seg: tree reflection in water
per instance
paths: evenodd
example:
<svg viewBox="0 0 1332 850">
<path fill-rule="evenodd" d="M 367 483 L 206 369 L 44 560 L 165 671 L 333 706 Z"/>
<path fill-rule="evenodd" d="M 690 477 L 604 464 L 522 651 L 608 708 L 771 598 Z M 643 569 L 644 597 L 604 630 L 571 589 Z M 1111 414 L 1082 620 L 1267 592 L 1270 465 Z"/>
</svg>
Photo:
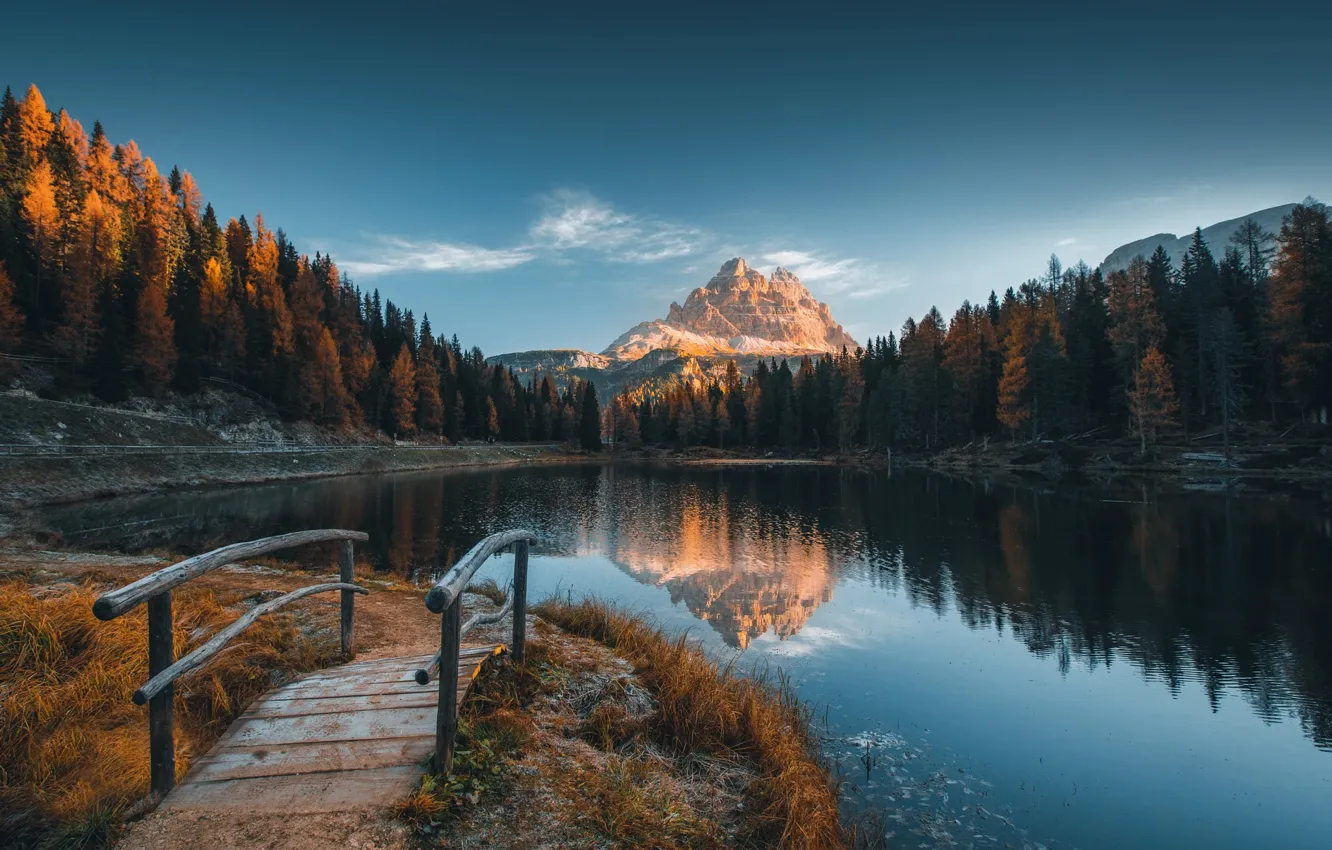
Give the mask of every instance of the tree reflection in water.
<svg viewBox="0 0 1332 850">
<path fill-rule="evenodd" d="M 1332 747 L 1332 524 L 1328 493 L 1262 493 L 1234 486 L 1199 493 L 1147 483 L 1110 487 L 1001 484 L 933 475 L 872 473 L 826 468 L 668 468 L 598 465 L 345 478 L 102 501 L 40 510 L 27 521 L 59 532 L 69 544 L 131 548 L 165 547 L 185 552 L 299 528 L 334 525 L 368 530 L 373 538 L 363 554 L 379 569 L 406 576 L 428 576 L 491 531 L 520 524 L 541 530 L 541 555 L 607 557 L 640 582 L 660 585 L 732 646 L 742 648 L 767 631 L 783 638 L 800 632 L 846 577 L 860 578 L 943 614 L 951 610 L 970 628 L 1012 634 L 1034 655 L 1051 659 L 1063 670 L 1126 663 L 1176 693 L 1187 680 L 1202 683 L 1215 710 L 1227 690 L 1239 693 L 1268 722 L 1292 716 L 1319 747 Z"/>
</svg>

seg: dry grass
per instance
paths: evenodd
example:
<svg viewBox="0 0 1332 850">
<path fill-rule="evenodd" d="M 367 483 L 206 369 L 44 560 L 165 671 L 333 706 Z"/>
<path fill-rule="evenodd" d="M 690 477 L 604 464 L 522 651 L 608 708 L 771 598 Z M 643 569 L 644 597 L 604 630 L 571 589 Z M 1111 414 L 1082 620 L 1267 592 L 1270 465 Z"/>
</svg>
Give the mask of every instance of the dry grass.
<svg viewBox="0 0 1332 850">
<path fill-rule="evenodd" d="M 554 779 L 564 796 L 577 801 L 578 817 L 584 827 L 590 827 L 596 835 L 610 841 L 614 847 L 671 850 L 690 848 L 721 848 L 726 846 L 725 836 L 719 825 L 703 819 L 684 800 L 672 781 L 670 771 L 655 763 L 622 758 L 612 760 L 605 766 L 590 767 L 577 763 Z"/>
<path fill-rule="evenodd" d="M 507 592 L 505 588 L 501 588 L 493 578 L 487 578 L 468 585 L 466 591 L 483 596 L 497 606 L 502 606 L 507 598 Z"/>
<path fill-rule="evenodd" d="M 0 847 L 91 847 L 105 844 L 116 832 L 123 811 L 146 794 L 149 774 L 146 709 L 133 706 L 129 696 L 147 677 L 145 608 L 109 622 L 96 621 L 90 610 L 97 593 L 91 586 L 39 589 L 15 579 L 0 586 Z M 296 613 L 265 618 L 245 633 L 233 647 L 193 675 L 176 684 L 175 713 L 178 776 L 186 770 L 192 757 L 205 751 L 248 702 L 291 673 L 316 669 L 338 658 L 336 632 L 326 629 L 312 638 L 298 631 Z M 189 651 L 239 615 L 231 598 L 218 598 L 211 592 L 186 589 L 174 594 L 176 657 Z"/>
<path fill-rule="evenodd" d="M 673 640 L 645 620 L 594 600 L 572 602 L 550 599 L 535 608 L 538 615 L 576 635 L 588 637 L 605 644 L 633 665 L 637 675 L 657 699 L 657 710 L 647 719 L 658 741 L 683 759 L 701 752 L 713 757 L 741 758 L 756 767 L 759 776 L 745 791 L 747 815 L 740 843 L 752 846 L 823 849 L 847 846 L 850 838 L 841 821 L 836 784 L 819 758 L 808 711 L 788 688 L 738 674 L 719 666 L 682 638 Z M 599 795 L 600 805 L 611 805 L 615 796 Z M 626 846 L 660 846 L 627 841 Z M 608 738 L 613 726 L 606 717 Z M 614 786 L 616 777 L 602 777 Z M 599 787 L 589 782 L 590 792 Z"/>
</svg>

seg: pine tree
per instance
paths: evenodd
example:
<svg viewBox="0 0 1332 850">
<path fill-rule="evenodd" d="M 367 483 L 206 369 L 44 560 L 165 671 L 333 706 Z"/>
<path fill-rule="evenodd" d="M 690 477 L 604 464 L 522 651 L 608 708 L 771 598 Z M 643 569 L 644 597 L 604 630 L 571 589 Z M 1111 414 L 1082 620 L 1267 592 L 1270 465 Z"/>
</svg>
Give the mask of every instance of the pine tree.
<svg viewBox="0 0 1332 850">
<path fill-rule="evenodd" d="M 1310 200 L 1295 207 L 1284 222 L 1271 280 L 1268 320 L 1287 393 L 1301 413 L 1308 412 L 1326 423 L 1328 406 L 1332 406 L 1332 223 L 1326 206 Z"/>
<path fill-rule="evenodd" d="M 587 382 L 583 385 L 582 392 L 581 417 L 579 421 L 578 432 L 580 443 L 583 449 L 589 451 L 601 451 L 602 447 L 601 434 L 601 422 L 600 409 L 595 386 L 591 382 Z"/>
<path fill-rule="evenodd" d="M 1224 454 L 1228 461 L 1231 457 L 1231 445 L 1230 436 L 1232 419 L 1240 413 L 1243 402 L 1243 387 L 1240 376 L 1240 367 L 1243 354 L 1243 343 L 1240 330 L 1228 308 L 1222 308 L 1213 319 L 1209 333 L 1211 353 L 1213 360 L 1214 394 L 1222 414 Z"/>
<path fill-rule="evenodd" d="M 442 431 L 444 414 L 440 388 L 441 382 L 436 363 L 436 350 L 427 318 L 423 323 L 417 352 L 415 377 L 416 381 L 416 424 L 422 432 L 433 435 L 439 435 Z"/>
<path fill-rule="evenodd" d="M 0 262 L 0 356 L 18 350 L 21 343 L 21 337 L 24 318 L 15 301 L 15 288 L 3 262 Z M 5 378 L 17 371 L 14 362 L 5 357 L 0 357 L 0 378 Z"/>
</svg>

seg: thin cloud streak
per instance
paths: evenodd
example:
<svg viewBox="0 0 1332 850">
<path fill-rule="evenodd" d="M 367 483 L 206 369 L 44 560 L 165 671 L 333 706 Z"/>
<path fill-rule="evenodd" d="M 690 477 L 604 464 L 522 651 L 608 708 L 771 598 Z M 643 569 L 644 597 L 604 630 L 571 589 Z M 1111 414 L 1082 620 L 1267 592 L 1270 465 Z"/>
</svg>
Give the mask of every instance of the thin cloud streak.
<svg viewBox="0 0 1332 850">
<path fill-rule="evenodd" d="M 614 262 L 646 264 L 693 254 L 711 239 L 702 229 L 674 224 L 646 216 L 617 211 L 609 204 L 587 193 L 565 189 L 544 197 L 545 213 L 530 227 L 529 234 L 533 242 L 532 248 L 563 252 L 578 249 L 594 251 Z"/>
<path fill-rule="evenodd" d="M 469 244 L 428 241 L 416 241 L 396 236 L 380 235 L 375 237 L 375 245 L 367 249 L 365 258 L 341 261 L 340 266 L 351 275 L 370 276 L 407 272 L 432 272 L 474 273 L 499 271 L 516 267 L 535 259 L 535 254 L 523 249 L 490 249 Z"/>
<path fill-rule="evenodd" d="M 786 268 L 821 294 L 860 300 L 870 299 L 911 286 L 909 279 L 904 275 L 891 273 L 857 258 L 831 259 L 810 251 L 786 249 L 764 253 L 761 258 L 764 263 Z"/>
</svg>

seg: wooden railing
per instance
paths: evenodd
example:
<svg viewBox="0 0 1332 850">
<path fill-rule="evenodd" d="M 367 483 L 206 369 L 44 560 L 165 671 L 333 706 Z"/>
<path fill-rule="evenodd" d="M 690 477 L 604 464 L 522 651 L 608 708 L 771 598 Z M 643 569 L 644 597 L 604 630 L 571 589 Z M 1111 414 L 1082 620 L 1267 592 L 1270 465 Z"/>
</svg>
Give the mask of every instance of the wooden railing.
<svg viewBox="0 0 1332 850">
<path fill-rule="evenodd" d="M 425 668 L 416 671 L 417 682 L 425 685 L 433 674 L 437 676 L 439 695 L 436 729 L 436 750 L 435 771 L 444 776 L 451 772 L 458 721 L 457 688 L 456 677 L 463 634 L 478 624 L 501 621 L 508 608 L 512 607 L 513 623 L 511 654 L 519 664 L 524 658 L 527 597 L 527 574 L 530 545 L 536 539 L 532 531 L 511 530 L 491 535 L 477 544 L 437 581 L 427 594 L 426 605 L 430 611 L 442 614 L 440 651 Z M 509 547 L 513 547 L 514 561 L 512 589 L 502 611 L 489 615 L 474 615 L 465 626 L 462 621 L 461 598 L 463 591 L 487 558 Z M 441 670 L 450 672 L 439 676 Z"/>
<path fill-rule="evenodd" d="M 149 680 L 133 694 L 134 703 L 149 705 L 150 749 L 150 790 L 155 796 L 165 795 L 175 784 L 173 705 L 173 682 L 186 673 L 201 666 L 218 653 L 230 640 L 262 616 L 308 595 L 335 590 L 341 591 L 341 647 L 344 654 L 352 652 L 354 641 L 354 594 L 369 592 L 354 584 L 354 542 L 366 542 L 369 538 L 364 532 L 332 529 L 290 533 L 227 546 L 176 563 L 99 597 L 93 605 L 93 614 L 104 622 L 120 616 L 147 602 Z M 303 588 L 255 607 L 189 654 L 176 661 L 173 654 L 172 589 L 215 568 L 287 548 L 326 541 L 343 541 L 339 554 L 340 581 Z"/>
</svg>

